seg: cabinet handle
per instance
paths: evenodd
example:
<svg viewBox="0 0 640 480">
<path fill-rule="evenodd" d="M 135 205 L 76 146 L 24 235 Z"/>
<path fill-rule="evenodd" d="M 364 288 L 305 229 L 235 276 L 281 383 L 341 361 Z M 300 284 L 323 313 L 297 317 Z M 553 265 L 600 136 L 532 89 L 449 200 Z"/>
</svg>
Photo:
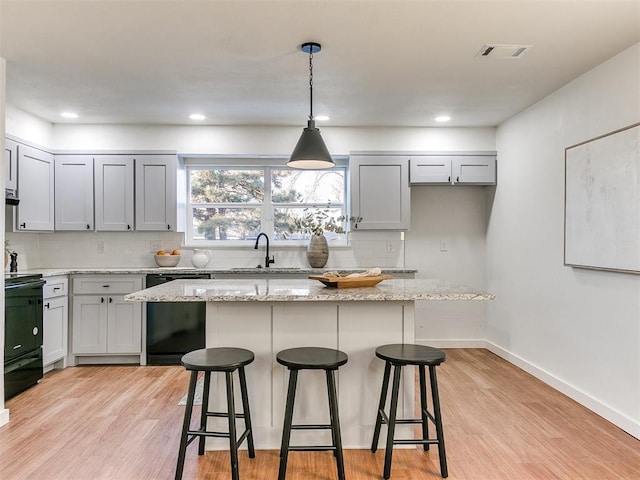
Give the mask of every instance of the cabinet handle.
<svg viewBox="0 0 640 480">
<path fill-rule="evenodd" d="M 127 225 L 127 230 L 131 230 L 131 226 L 129 225 Z"/>
<path fill-rule="evenodd" d="M 103 288 L 108 288 L 111 286 L 107 284 L 108 285 L 103 285 Z"/>
<path fill-rule="evenodd" d="M 459 183 L 459 177 L 456 177 L 456 183 Z"/>
<path fill-rule="evenodd" d="M 451 180 L 451 176 L 448 177 L 448 181 L 450 184 Z"/>
<path fill-rule="evenodd" d="M 354 229 L 357 229 L 358 228 L 358 224 L 356 222 L 354 225 Z"/>
<path fill-rule="evenodd" d="M 91 228 L 90 224 L 87 224 L 86 227 L 86 229 L 90 229 Z"/>
<path fill-rule="evenodd" d="M 26 228 L 26 223 L 22 223 L 18 226 L 20 226 L 20 228 Z"/>
<path fill-rule="evenodd" d="M 101 303 L 104 303 L 104 299 L 105 298 L 101 297 Z"/>
<path fill-rule="evenodd" d="M 49 302 L 45 304 L 43 305 L 48 309 L 50 308 L 50 304 Z"/>
<path fill-rule="evenodd" d="M 170 230 L 171 230 L 171 226 L 169 225 L 167 225 L 167 229 Z"/>
<path fill-rule="evenodd" d="M 61 289 L 61 287 L 54 287 L 53 290 L 56 291 Z"/>
<path fill-rule="evenodd" d="M 113 301 L 112 297 L 109 297 L 109 303 L 112 303 Z"/>
</svg>

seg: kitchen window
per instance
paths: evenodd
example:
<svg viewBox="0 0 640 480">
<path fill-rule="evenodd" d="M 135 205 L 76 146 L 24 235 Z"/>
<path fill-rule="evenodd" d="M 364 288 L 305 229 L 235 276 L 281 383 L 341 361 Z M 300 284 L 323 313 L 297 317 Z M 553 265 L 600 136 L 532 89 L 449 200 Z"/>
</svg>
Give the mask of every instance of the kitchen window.
<svg viewBox="0 0 640 480">
<path fill-rule="evenodd" d="M 187 212 L 186 245 L 208 246 L 242 244 L 253 242 L 261 231 L 267 233 L 272 240 L 282 245 L 306 244 L 309 237 L 296 232 L 288 232 L 294 218 L 316 209 L 329 209 L 330 215 L 336 218 L 346 214 L 346 203 L 347 161 L 338 162 L 336 167 L 326 170 L 298 170 L 285 167 L 283 159 L 279 163 L 255 160 L 243 162 L 234 159 L 233 164 L 199 160 L 191 162 L 186 161 L 187 184 Z M 345 236 L 327 232 L 327 237 L 335 244 L 346 244 Z"/>
</svg>

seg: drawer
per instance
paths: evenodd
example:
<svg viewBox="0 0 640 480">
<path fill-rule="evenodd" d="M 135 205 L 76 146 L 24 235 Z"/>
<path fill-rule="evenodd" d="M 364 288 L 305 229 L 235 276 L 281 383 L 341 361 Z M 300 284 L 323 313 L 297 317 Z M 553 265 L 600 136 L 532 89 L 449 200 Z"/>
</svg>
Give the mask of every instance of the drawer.
<svg viewBox="0 0 640 480">
<path fill-rule="evenodd" d="M 69 295 L 68 294 L 68 280 L 66 276 L 62 277 L 53 277 L 45 278 L 46 283 L 43 287 L 43 298 L 46 299 Z"/>
<path fill-rule="evenodd" d="M 142 277 L 134 275 L 127 276 L 117 275 L 81 275 L 73 278 L 73 294 L 127 294 L 143 289 L 143 284 Z"/>
</svg>

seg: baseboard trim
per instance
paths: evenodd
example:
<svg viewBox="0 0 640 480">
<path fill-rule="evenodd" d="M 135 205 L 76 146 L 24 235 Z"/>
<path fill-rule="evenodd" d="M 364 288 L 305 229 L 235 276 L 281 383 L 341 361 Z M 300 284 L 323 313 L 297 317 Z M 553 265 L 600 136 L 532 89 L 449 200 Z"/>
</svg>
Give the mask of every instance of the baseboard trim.
<svg viewBox="0 0 640 480">
<path fill-rule="evenodd" d="M 4 410 L 0 410 L 0 427 L 1 427 L 6 424 L 9 423 L 9 410 L 7 409 L 2 409 Z"/>
<path fill-rule="evenodd" d="M 486 343 L 484 340 L 472 339 L 415 339 L 416 344 L 446 349 L 447 348 L 486 348 Z"/>
<path fill-rule="evenodd" d="M 533 364 L 503 348 L 489 341 L 485 341 L 485 348 L 502 358 L 537 378 L 597 414 L 615 425 L 636 438 L 640 439 L 640 423 L 608 406 L 595 398 L 567 383 L 555 376 Z"/>
</svg>

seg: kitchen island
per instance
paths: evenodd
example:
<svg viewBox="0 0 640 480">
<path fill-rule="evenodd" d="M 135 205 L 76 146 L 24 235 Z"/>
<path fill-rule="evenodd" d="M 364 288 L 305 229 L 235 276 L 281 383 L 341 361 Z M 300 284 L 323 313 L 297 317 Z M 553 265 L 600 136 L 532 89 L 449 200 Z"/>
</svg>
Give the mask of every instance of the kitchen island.
<svg viewBox="0 0 640 480">
<path fill-rule="evenodd" d="M 403 279 L 386 280 L 373 287 L 338 289 L 325 287 L 319 281 L 303 279 L 247 279 L 243 280 L 178 280 L 127 295 L 124 300 L 136 302 L 206 302 L 206 347 L 235 346 L 253 350 L 256 361 L 246 368 L 256 447 L 262 449 L 278 449 L 280 444 L 287 382 L 287 371 L 274 358 L 280 350 L 301 346 L 316 346 L 340 349 L 348 354 L 350 361 L 338 371 L 339 410 L 344 448 L 369 448 L 371 440 L 384 364 L 374 353 L 377 346 L 390 343 L 412 343 L 414 339 L 414 301 L 419 300 L 490 300 L 493 296 L 441 280 Z M 293 422 L 300 423 L 327 423 L 328 411 L 325 379 L 322 372 L 306 371 L 300 375 Z M 400 416 L 407 417 L 413 416 L 414 379 L 409 368 L 404 371 Z M 329 432 L 296 431 L 291 444 L 330 442 Z M 211 399 L 216 409 L 224 411 L 224 389 L 215 389 Z M 226 442 L 208 438 L 207 449 L 227 448 Z M 411 437 L 411 425 L 398 425 L 399 436 Z M 224 428 L 223 420 L 215 428 Z"/>
</svg>

